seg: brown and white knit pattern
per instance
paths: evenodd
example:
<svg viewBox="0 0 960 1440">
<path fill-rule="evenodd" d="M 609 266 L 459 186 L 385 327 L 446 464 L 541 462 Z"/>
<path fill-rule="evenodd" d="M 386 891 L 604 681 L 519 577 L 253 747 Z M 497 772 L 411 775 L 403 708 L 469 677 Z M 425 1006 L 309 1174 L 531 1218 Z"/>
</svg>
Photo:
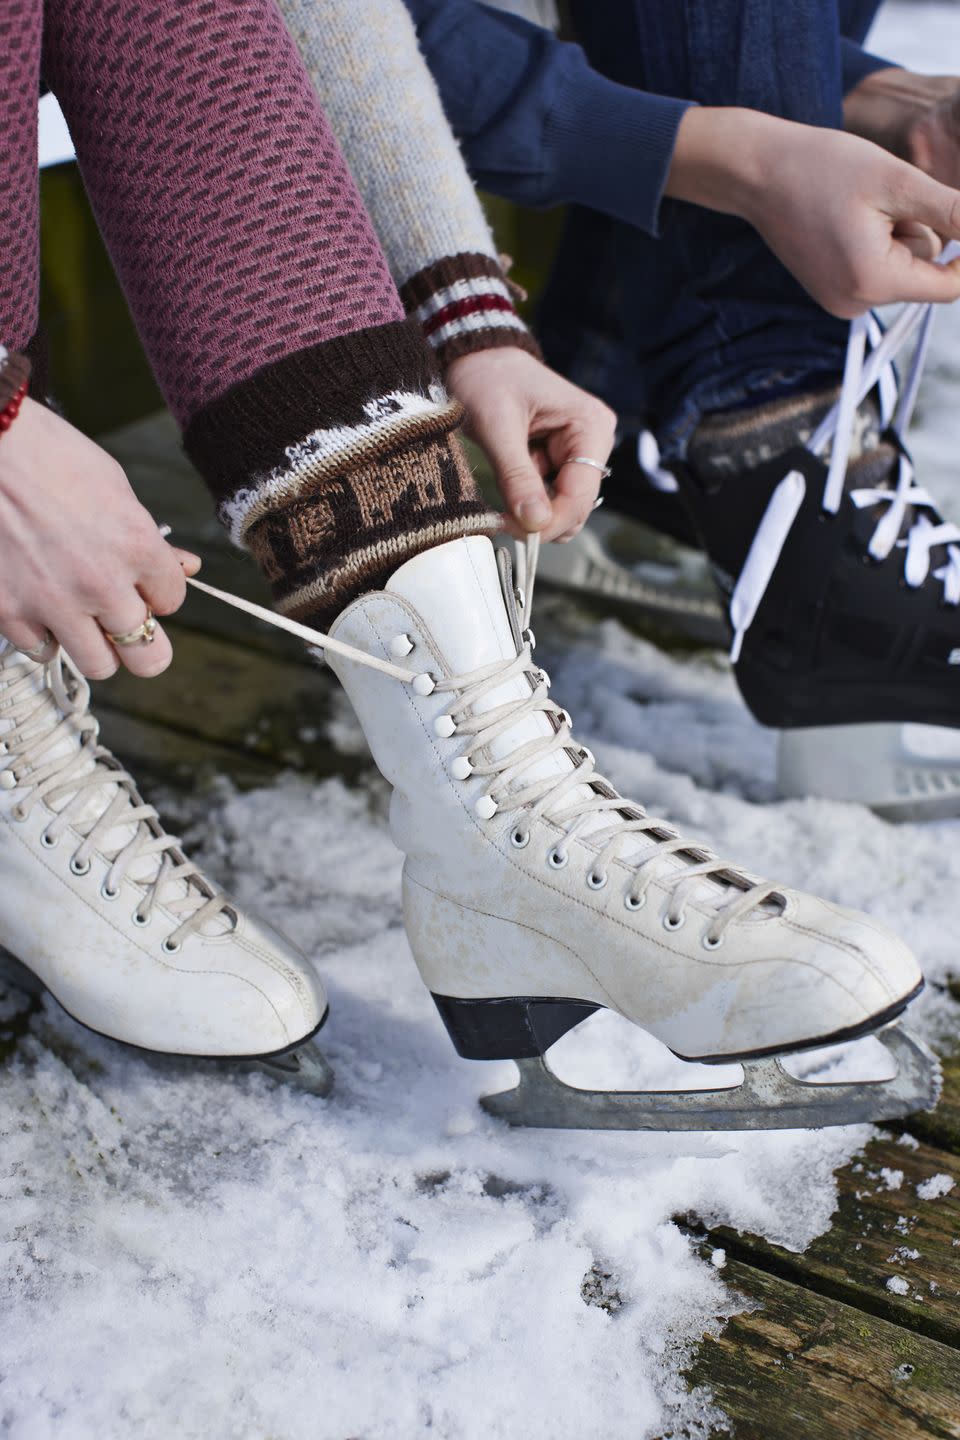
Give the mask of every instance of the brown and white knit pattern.
<svg viewBox="0 0 960 1440">
<path fill-rule="evenodd" d="M 0 343 L 0 411 L 17 395 L 24 383 L 29 381 L 31 373 L 30 361 L 24 354 L 10 350 Z"/>
<path fill-rule="evenodd" d="M 408 321 L 347 335 L 268 366 L 205 408 L 185 431 L 185 446 L 215 494 L 221 518 L 235 541 L 251 551 L 273 589 L 281 613 L 327 624 L 358 594 L 381 587 L 397 567 L 417 553 L 466 534 L 493 534 L 500 522 L 479 496 L 464 454 L 453 433 L 463 412 L 442 390 L 416 325 Z"/>
<path fill-rule="evenodd" d="M 436 87 L 419 49 L 415 28 L 402 0 L 279 0 L 280 8 L 338 138 L 379 237 L 408 313 L 419 319 L 443 369 L 458 355 L 509 343 L 539 355 L 538 346 L 518 314 L 487 223 L 445 115 Z"/>
</svg>

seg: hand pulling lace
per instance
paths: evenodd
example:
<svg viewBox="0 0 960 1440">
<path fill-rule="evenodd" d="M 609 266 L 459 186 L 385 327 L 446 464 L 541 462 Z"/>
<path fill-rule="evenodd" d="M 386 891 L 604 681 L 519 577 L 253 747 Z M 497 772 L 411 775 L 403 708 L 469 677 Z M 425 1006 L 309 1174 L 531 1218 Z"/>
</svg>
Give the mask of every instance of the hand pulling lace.
<svg viewBox="0 0 960 1440">
<path fill-rule="evenodd" d="M 875 386 L 878 390 L 881 424 L 903 439 L 910 425 L 930 339 L 934 310 L 933 304 L 906 304 L 885 334 L 872 314 L 860 317 L 851 324 L 840 396 L 807 444 L 809 452 L 820 457 L 833 442 L 822 502 L 825 512 L 836 515 L 841 503 L 857 410 Z M 923 585 L 930 572 L 932 550 L 945 546 L 948 561 L 932 573 L 942 583 L 945 603 L 960 605 L 960 527 L 950 522 L 932 523 L 925 514 L 919 514 L 904 540 L 899 537 L 909 510 L 935 509 L 934 497 L 914 482 L 914 469 L 907 456 L 900 456 L 896 488 L 858 488 L 849 493 L 857 509 L 886 505 L 868 546 L 870 557 L 884 561 L 895 547 L 905 549 L 904 578 L 913 589 Z M 736 662 L 803 501 L 802 476 L 792 471 L 774 492 L 754 538 L 732 595 L 730 612 L 734 633 L 730 658 Z M 898 392 L 893 359 L 916 331 L 920 331 L 907 375 Z M 947 263 L 960 255 L 960 243 L 952 242 L 944 248 L 938 263 Z"/>
</svg>

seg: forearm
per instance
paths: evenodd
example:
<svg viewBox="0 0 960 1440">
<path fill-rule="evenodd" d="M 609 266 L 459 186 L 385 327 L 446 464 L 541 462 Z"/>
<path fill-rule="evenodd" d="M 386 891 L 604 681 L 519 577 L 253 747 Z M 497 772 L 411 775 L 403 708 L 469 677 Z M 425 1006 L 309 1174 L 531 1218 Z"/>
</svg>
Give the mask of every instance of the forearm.
<svg viewBox="0 0 960 1440">
<path fill-rule="evenodd" d="M 279 5 L 372 218 L 407 312 L 416 316 L 444 367 L 460 355 L 497 345 L 516 345 L 536 353 L 535 343 L 516 311 L 492 236 L 444 112 L 434 81 L 420 53 L 413 22 L 400 0 L 282 0 Z"/>
<path fill-rule="evenodd" d="M 23 348 L 36 332 L 38 320 L 39 275 L 39 232 L 37 146 L 37 112 L 41 47 L 42 0 L 18 3 L 14 0 L 0 0 L 0 114 L 2 118 L 3 143 L 0 149 L 0 340 L 15 349 Z"/>
</svg>

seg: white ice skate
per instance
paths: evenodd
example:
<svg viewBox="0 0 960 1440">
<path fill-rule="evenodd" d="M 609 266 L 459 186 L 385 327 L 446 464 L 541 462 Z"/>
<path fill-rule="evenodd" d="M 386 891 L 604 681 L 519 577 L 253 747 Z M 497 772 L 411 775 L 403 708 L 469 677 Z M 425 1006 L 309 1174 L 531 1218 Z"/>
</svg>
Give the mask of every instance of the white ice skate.
<svg viewBox="0 0 960 1440">
<path fill-rule="evenodd" d="M 328 1006 L 320 983 L 306 959 L 278 934 L 242 911 L 186 858 L 176 840 L 165 833 L 154 808 L 143 802 L 128 774 L 98 741 L 98 725 L 89 710 L 89 687 L 60 652 L 44 666 L 0 642 L 0 943 L 6 952 L 0 959 L 6 979 L 23 988 L 45 987 L 78 1022 L 111 1039 L 165 1055 L 236 1061 L 246 1068 L 259 1068 L 319 1095 L 330 1090 L 330 1070 L 309 1039 L 322 1025 Z"/>
<path fill-rule="evenodd" d="M 936 1103 L 940 1071 L 930 1051 L 891 1024 L 923 986 L 917 963 L 905 945 L 868 917 L 749 876 L 623 798 L 594 769 L 593 757 L 572 739 L 570 716 L 549 698 L 547 676 L 535 666 L 528 626 L 532 564 L 524 602 L 514 591 L 508 554 L 476 536 L 442 545 L 403 564 L 382 592 L 364 595 L 343 612 L 327 637 L 281 618 L 282 627 L 320 643 L 354 704 L 379 768 L 393 786 L 390 827 L 406 857 L 403 885 L 407 931 L 415 959 L 461 1056 L 479 1059 L 515 1059 L 522 1070 L 519 1089 L 486 1099 L 485 1108 L 515 1124 L 602 1128 L 679 1129 L 821 1126 L 901 1115 Z M 743 1063 L 744 1083 L 732 1089 L 652 1094 L 589 1092 L 562 1085 L 542 1059 L 559 1036 L 601 1007 L 611 1008 L 654 1035 L 682 1059 Z M 899 1067 L 892 1081 L 837 1084 L 797 1082 L 772 1057 L 877 1032 Z M 268 613 L 241 600 L 240 607 L 268 618 Z"/>
</svg>

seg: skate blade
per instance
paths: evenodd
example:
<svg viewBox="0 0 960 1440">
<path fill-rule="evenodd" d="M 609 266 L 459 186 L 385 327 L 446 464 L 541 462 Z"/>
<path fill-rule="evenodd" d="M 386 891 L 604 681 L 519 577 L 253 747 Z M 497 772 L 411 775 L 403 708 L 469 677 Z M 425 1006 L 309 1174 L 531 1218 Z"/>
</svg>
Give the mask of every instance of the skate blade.
<svg viewBox="0 0 960 1440">
<path fill-rule="evenodd" d="M 121 1048 L 134 1053 L 158 1070 L 181 1073 L 216 1070 L 245 1073 L 258 1072 L 304 1093 L 323 1098 L 329 1095 L 333 1087 L 335 1073 L 313 1040 L 309 1039 L 287 1051 L 270 1056 L 243 1058 L 199 1057 L 161 1054 L 120 1040 L 112 1040 Z M 0 948 L 0 987 L 12 987 L 30 995 L 41 996 L 50 992 L 35 974 L 7 951 Z M 100 1034 L 71 1016 L 75 1021 L 94 1034 Z M 69 1011 L 53 996 L 60 1009 L 69 1015 Z"/>
<path fill-rule="evenodd" d="M 743 1082 L 733 1087 L 680 1091 L 641 1092 L 591 1091 L 568 1085 L 552 1072 L 543 1057 L 515 1060 L 521 1074 L 517 1087 L 480 1099 L 484 1111 L 513 1125 L 540 1128 L 630 1130 L 675 1132 L 728 1130 L 807 1129 L 890 1120 L 936 1107 L 942 1084 L 939 1061 L 923 1042 L 895 1023 L 874 1034 L 897 1064 L 893 1079 L 855 1082 L 814 1082 L 793 1078 L 776 1058 L 742 1061 Z"/>
<path fill-rule="evenodd" d="M 542 547 L 538 564 L 538 579 L 562 588 L 634 607 L 697 641 L 726 645 L 728 638 L 728 627 L 713 592 L 713 585 L 705 571 L 701 585 L 681 574 L 672 576 L 664 563 L 651 562 L 645 577 L 643 563 L 631 567 L 617 559 L 604 542 L 612 532 L 611 517 L 598 516 L 567 545 Z"/>
<path fill-rule="evenodd" d="M 227 1062 L 231 1070 L 263 1073 L 278 1082 L 316 1097 L 325 1098 L 331 1093 L 334 1081 L 334 1072 L 318 1047 L 313 1042 L 308 1042 L 292 1050 L 272 1057 L 240 1061 Z"/>
</svg>

